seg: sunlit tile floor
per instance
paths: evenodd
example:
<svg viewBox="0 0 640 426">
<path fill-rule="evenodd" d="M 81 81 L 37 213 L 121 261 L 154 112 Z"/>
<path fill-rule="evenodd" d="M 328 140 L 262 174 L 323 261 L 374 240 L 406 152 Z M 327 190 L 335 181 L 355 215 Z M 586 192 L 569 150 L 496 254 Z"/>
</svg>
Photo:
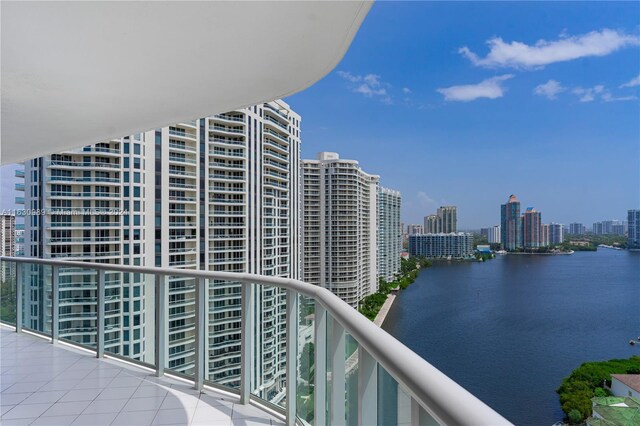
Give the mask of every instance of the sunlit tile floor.
<svg viewBox="0 0 640 426">
<path fill-rule="evenodd" d="M 0 395 L 1 415 L 0 422 L 1 426 L 20 425 L 191 425 L 283 425 L 282 421 L 254 406 L 239 404 L 237 398 L 206 390 L 201 393 L 192 389 L 191 385 L 168 378 L 157 378 L 151 372 L 113 360 L 104 359 L 98 360 L 91 354 L 63 345 L 53 345 L 48 341 L 28 334 L 18 333 L 4 326 L 0 326 Z"/>
</svg>

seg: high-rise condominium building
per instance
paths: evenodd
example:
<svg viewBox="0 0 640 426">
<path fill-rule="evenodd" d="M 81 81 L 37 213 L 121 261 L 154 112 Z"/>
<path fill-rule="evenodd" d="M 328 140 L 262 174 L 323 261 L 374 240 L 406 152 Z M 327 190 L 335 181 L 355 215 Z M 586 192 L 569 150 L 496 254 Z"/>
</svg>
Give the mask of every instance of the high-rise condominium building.
<svg viewBox="0 0 640 426">
<path fill-rule="evenodd" d="M 502 205 L 501 206 L 501 241 L 503 249 L 508 250 L 514 250 L 522 247 L 522 220 L 520 214 L 520 203 L 515 195 L 511 195 L 507 203 Z"/>
<path fill-rule="evenodd" d="M 457 232 L 457 206 L 442 206 L 438 208 L 437 213 L 440 228 L 437 232 L 448 233 L 453 233 Z"/>
<path fill-rule="evenodd" d="M 437 233 L 441 232 L 441 224 L 440 219 L 436 214 L 432 214 L 424 217 L 424 233 Z"/>
<path fill-rule="evenodd" d="M 378 276 L 387 281 L 392 281 L 400 269 L 400 254 L 402 250 L 402 227 L 400 222 L 401 196 L 400 192 L 388 188 L 380 187 L 378 198 Z"/>
<path fill-rule="evenodd" d="M 0 256 L 16 256 L 16 218 L 14 214 L 7 214 L 5 215 L 0 215 Z M 15 263 L 3 262 L 0 271 L 0 281 L 4 282 L 14 275 L 15 268 Z"/>
<path fill-rule="evenodd" d="M 564 225 L 562 224 L 552 223 L 548 225 L 549 227 L 549 242 L 548 240 L 549 245 L 554 245 L 561 244 L 564 240 Z"/>
<path fill-rule="evenodd" d="M 501 229 L 500 225 L 496 225 L 488 228 L 481 228 L 481 235 L 485 236 L 487 238 L 487 242 L 491 244 L 500 243 L 501 241 Z"/>
<path fill-rule="evenodd" d="M 31 208 L 51 208 L 52 215 L 31 218 L 26 227 L 25 246 L 28 255 L 42 257 L 60 257 L 109 263 L 251 273 L 299 279 L 298 194 L 299 182 L 300 116 L 281 100 L 187 122 L 77 150 L 33 160 L 25 164 L 25 203 Z M 145 330 L 154 320 L 143 315 L 153 301 L 147 293 L 150 277 L 127 274 L 118 277 L 107 272 L 106 285 L 108 294 L 106 350 L 141 359 L 150 353 Z M 272 343 L 254 345 L 256 362 L 251 371 L 253 392 L 267 399 L 277 400 L 284 396 L 285 376 L 284 338 L 285 326 L 284 292 L 272 288 L 252 286 L 256 302 L 253 327 L 256 338 Z M 209 281 L 209 327 L 216 338 L 208 342 L 206 378 L 232 386 L 240 382 L 240 284 Z M 179 372 L 192 373 L 195 359 L 195 283 L 189 279 L 169 277 L 168 368 Z M 86 303 L 74 305 L 73 298 L 95 296 L 94 278 L 76 270 L 61 271 L 60 285 L 69 288 L 61 292 L 60 336 L 89 344 L 95 341 L 95 311 L 79 312 Z M 42 305 L 30 319 L 46 324 L 39 315 L 47 315 L 42 296 L 33 302 Z M 33 288 L 39 288 L 34 274 Z"/>
<path fill-rule="evenodd" d="M 581 223 L 571 223 L 569 226 L 569 234 L 574 235 L 582 235 L 586 233 L 586 227 Z"/>
<path fill-rule="evenodd" d="M 410 235 L 418 234 L 422 234 L 424 233 L 424 229 L 423 225 L 417 224 L 411 224 L 407 225 L 407 234 Z"/>
<path fill-rule="evenodd" d="M 409 236 L 409 253 L 413 256 L 424 256 L 428 258 L 469 258 L 473 256 L 473 235 L 468 233 L 441 233 L 437 234 L 427 234 L 413 235 Z"/>
<path fill-rule="evenodd" d="M 304 281 L 325 287 L 333 292 L 353 307 L 357 307 L 362 298 L 377 291 L 377 218 L 378 176 L 366 173 L 360 167 L 357 161 L 340 159 L 337 153 L 324 152 L 319 153 L 316 160 L 302 160 L 303 198 L 303 277 Z"/>
<path fill-rule="evenodd" d="M 549 245 L 550 235 L 550 228 L 548 224 L 541 224 L 540 227 L 540 247 L 545 247 Z"/>
<path fill-rule="evenodd" d="M 629 249 L 634 250 L 640 250 L 640 209 L 633 209 L 628 211 L 628 216 L 627 220 L 628 224 L 628 243 Z"/>
<path fill-rule="evenodd" d="M 527 249 L 534 248 L 538 248 L 543 246 L 543 240 L 541 218 L 541 212 L 536 211 L 534 208 L 528 207 L 522 217 L 522 241 L 523 247 Z"/>
</svg>

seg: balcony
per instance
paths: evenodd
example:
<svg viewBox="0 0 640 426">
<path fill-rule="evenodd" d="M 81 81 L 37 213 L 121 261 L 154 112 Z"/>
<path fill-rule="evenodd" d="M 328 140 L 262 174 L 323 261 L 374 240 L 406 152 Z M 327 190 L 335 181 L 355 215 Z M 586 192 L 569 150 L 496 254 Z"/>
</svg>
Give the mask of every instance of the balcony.
<svg viewBox="0 0 640 426">
<path fill-rule="evenodd" d="M 0 257 L 0 262 L 16 262 L 14 288 L 3 287 L 2 363 L 2 389 L 2 402 L 14 406 L 3 415 L 2 420 L 47 416 L 57 412 L 70 418 L 65 422 L 110 423 L 116 419 L 131 423 L 162 423 L 163 416 L 172 416 L 173 422 L 180 424 L 212 423 L 219 420 L 236 425 L 245 422 L 233 417 L 247 412 L 264 424 L 362 424 L 463 424 L 488 425 L 509 424 L 505 419 L 326 289 L 296 280 L 239 273 L 194 271 L 21 258 Z M 114 302 L 105 289 L 106 276 L 115 272 L 141 277 L 142 292 L 148 301 L 140 313 L 147 349 L 134 357 L 120 354 L 113 334 L 120 325 L 105 325 L 107 305 Z M 79 337 L 60 329 L 60 306 L 61 280 L 70 267 L 85 277 L 80 284 L 95 296 L 86 299 L 86 304 L 95 309 L 96 320 L 88 319 Z M 263 332 L 259 327 L 274 323 L 274 318 L 254 309 L 256 291 L 272 292 L 286 291 L 286 304 L 279 307 L 286 316 L 282 346 L 257 347 L 252 333 Z M 221 299 L 213 297 L 213 282 L 241 286 L 241 294 L 221 302 L 219 312 L 239 312 L 240 334 L 227 335 L 210 325 L 210 302 Z M 169 277 L 188 280 L 194 284 L 194 323 L 180 323 L 170 328 L 169 305 L 171 294 Z M 167 354 L 175 332 L 179 337 L 184 328 L 192 333 L 194 345 L 191 351 L 193 366 L 190 373 L 181 372 Z M 236 381 L 218 372 L 212 353 L 227 338 L 239 351 Z M 271 377 L 276 368 L 271 364 L 265 366 L 264 383 L 249 372 L 257 364 L 265 364 L 273 350 L 285 355 L 283 376 Z M 49 311 L 37 319 L 30 317 L 30 311 L 16 308 L 29 305 L 25 299 L 39 294 L 49 302 Z M 21 331 L 30 331 L 57 344 L 53 346 Z M 38 402 L 17 398 L 16 393 L 25 393 Z M 277 383 L 284 384 L 268 393 L 262 390 Z M 88 413 L 110 414 L 89 420 Z M 251 358 L 262 350 L 262 363 Z M 30 280 L 34 273 L 40 273 L 42 280 Z M 13 326 L 18 333 L 7 332 L 6 324 Z M 68 346 L 82 347 L 86 351 L 81 352 Z M 328 407 L 317 411 L 312 407 Z"/>
</svg>

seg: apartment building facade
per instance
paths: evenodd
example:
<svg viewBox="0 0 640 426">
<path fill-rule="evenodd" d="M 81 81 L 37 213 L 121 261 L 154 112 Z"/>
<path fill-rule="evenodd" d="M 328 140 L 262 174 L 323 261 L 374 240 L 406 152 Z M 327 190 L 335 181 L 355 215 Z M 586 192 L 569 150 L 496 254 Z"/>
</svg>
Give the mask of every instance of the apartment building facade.
<svg viewBox="0 0 640 426">
<path fill-rule="evenodd" d="M 357 161 L 340 159 L 337 153 L 323 152 L 318 154 L 317 160 L 302 160 L 303 195 L 302 208 L 304 214 L 302 230 L 303 238 L 302 260 L 303 268 L 303 280 L 329 289 L 353 307 L 357 307 L 362 298 L 377 291 L 377 282 L 378 270 L 376 249 L 378 244 L 377 218 L 378 186 L 379 177 L 365 172 L 361 169 Z"/>
<path fill-rule="evenodd" d="M 409 236 L 409 254 L 412 256 L 423 256 L 434 259 L 463 259 L 473 257 L 473 235 L 468 233 L 440 233 L 438 234 L 418 234 Z"/>
<path fill-rule="evenodd" d="M 120 264 L 251 273 L 299 279 L 299 196 L 300 116 L 281 100 L 190 121 L 65 153 L 32 160 L 25 165 L 25 204 L 51 210 L 51 215 L 31 218 L 25 229 L 25 249 L 28 255 Z M 277 289 L 253 286 L 255 305 L 253 328 L 257 363 L 252 370 L 255 393 L 266 399 L 277 400 L 284 397 L 285 379 L 284 356 L 285 294 Z M 154 321 L 140 315 L 143 306 L 154 302 L 149 295 L 151 277 L 106 275 L 106 287 L 111 303 L 106 306 L 108 335 L 106 350 L 144 360 L 151 350 L 145 346 L 145 329 Z M 231 282 L 208 282 L 210 335 L 216 335 L 208 343 L 207 378 L 234 387 L 240 380 L 240 284 Z M 167 367 L 180 373 L 192 373 L 195 360 L 195 281 L 178 277 L 168 277 L 168 340 Z M 60 336 L 95 345 L 95 312 L 76 312 L 72 309 L 68 311 L 69 326 L 61 325 Z M 77 282 L 69 294 L 62 292 L 60 298 L 95 297 L 95 278 L 70 271 L 61 273 L 61 286 Z M 66 330 L 78 328 L 81 323 L 86 332 L 78 336 Z M 35 279 L 33 288 L 44 288 Z"/>
<path fill-rule="evenodd" d="M 400 254 L 402 250 L 402 242 L 403 238 L 400 220 L 401 200 L 401 196 L 400 192 L 388 188 L 380 187 L 378 198 L 378 242 L 377 246 L 378 254 L 378 276 L 386 281 L 392 281 L 400 269 Z"/>
</svg>

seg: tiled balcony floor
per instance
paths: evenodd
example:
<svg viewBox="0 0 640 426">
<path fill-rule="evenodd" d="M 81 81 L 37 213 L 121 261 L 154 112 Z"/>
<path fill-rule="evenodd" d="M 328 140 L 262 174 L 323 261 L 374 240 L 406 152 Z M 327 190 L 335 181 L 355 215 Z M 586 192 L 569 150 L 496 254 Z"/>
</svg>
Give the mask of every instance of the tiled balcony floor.
<svg viewBox="0 0 640 426">
<path fill-rule="evenodd" d="M 248 425 L 283 425 L 283 422 L 254 406 L 238 404 L 238 398 L 207 390 L 198 393 L 188 384 L 168 378 L 156 378 L 153 373 L 115 360 L 99 359 L 89 353 L 62 345 L 53 345 L 48 341 L 28 334 L 18 333 L 4 326 L 0 326 L 0 398 L 2 426 L 19 425 Z"/>
</svg>

